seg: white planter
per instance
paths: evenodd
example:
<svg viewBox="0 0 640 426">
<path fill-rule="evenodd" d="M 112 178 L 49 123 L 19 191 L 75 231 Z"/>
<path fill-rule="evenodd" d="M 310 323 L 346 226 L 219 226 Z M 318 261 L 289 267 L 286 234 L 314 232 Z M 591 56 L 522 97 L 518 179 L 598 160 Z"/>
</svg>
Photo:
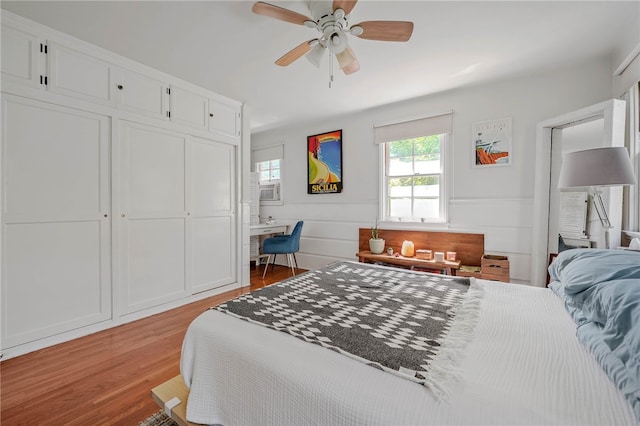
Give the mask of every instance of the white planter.
<svg viewBox="0 0 640 426">
<path fill-rule="evenodd" d="M 385 246 L 385 240 L 380 238 L 376 239 L 371 239 L 369 240 L 369 244 L 371 253 L 375 254 L 379 254 L 383 253 Z"/>
</svg>

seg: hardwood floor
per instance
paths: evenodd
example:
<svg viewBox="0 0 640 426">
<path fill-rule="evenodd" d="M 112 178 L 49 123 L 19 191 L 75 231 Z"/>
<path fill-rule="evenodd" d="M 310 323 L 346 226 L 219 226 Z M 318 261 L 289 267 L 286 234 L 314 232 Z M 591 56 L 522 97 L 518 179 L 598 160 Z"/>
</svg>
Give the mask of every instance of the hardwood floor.
<svg viewBox="0 0 640 426">
<path fill-rule="evenodd" d="M 135 425 L 159 409 L 150 396 L 150 389 L 179 374 L 179 362 L 182 340 L 189 323 L 207 308 L 214 306 L 248 291 L 252 291 L 289 277 L 291 273 L 288 268 L 276 265 L 273 271 L 268 272 L 266 278 L 262 280 L 262 269 L 252 268 L 250 290 L 235 290 L 124 325 L 18 357 L 0 363 L 0 422 L 3 426 L 28 425 Z"/>
</svg>

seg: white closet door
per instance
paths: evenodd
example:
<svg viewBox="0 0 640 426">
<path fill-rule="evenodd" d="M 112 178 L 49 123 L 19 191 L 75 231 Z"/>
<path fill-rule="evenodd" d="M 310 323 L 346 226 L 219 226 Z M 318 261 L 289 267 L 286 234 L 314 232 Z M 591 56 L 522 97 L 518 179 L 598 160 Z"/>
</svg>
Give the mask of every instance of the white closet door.
<svg viewBox="0 0 640 426">
<path fill-rule="evenodd" d="M 189 192 L 192 209 L 192 292 L 196 293 L 236 281 L 236 246 L 235 186 L 234 182 L 236 155 L 234 146 L 208 140 L 193 138 L 191 146 L 191 183 Z"/>
<path fill-rule="evenodd" d="M 119 171 L 120 179 L 117 218 L 120 238 L 119 251 L 119 287 L 122 313 L 129 313 L 183 297 L 187 294 L 188 271 L 186 267 L 187 251 L 187 216 L 185 195 L 186 173 L 186 140 L 184 135 L 162 129 L 122 121 L 120 125 L 119 140 Z"/>
<path fill-rule="evenodd" d="M 7 348 L 111 318 L 109 151 L 109 121 L 107 117 L 3 94 L 2 105 L 2 170 L 3 212 L 2 221 L 4 240 L 2 255 L 2 348 Z"/>
</svg>

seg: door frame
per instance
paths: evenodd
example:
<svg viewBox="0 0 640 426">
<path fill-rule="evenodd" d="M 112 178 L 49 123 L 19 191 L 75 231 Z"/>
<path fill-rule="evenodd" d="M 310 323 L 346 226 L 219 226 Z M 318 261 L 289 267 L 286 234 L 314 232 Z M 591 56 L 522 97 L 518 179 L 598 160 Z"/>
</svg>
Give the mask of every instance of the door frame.
<svg viewBox="0 0 640 426">
<path fill-rule="evenodd" d="M 625 101 L 617 99 L 612 99 L 555 117 L 538 123 L 536 127 L 536 142 L 534 207 L 532 247 L 531 285 L 545 287 L 548 263 L 547 251 L 549 224 L 549 195 L 551 176 L 551 150 L 553 129 L 569 127 L 580 123 L 598 118 L 604 118 L 603 146 L 624 146 L 625 136 Z"/>
</svg>

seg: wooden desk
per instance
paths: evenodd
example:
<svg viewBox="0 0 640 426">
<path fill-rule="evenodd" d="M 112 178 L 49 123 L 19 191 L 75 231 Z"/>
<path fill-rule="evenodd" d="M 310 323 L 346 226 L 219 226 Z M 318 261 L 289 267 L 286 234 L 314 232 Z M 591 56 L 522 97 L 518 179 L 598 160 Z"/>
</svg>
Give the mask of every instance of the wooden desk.
<svg viewBox="0 0 640 426">
<path fill-rule="evenodd" d="M 445 274 L 455 276 L 460 266 L 461 262 L 459 261 L 449 261 L 437 262 L 434 260 L 426 260 L 413 257 L 407 257 L 384 254 L 374 254 L 369 251 L 361 251 L 356 254 L 358 257 L 360 262 L 369 263 L 379 262 L 407 267 L 412 270 L 416 268 L 421 268 L 433 270 L 442 270 Z"/>
</svg>

